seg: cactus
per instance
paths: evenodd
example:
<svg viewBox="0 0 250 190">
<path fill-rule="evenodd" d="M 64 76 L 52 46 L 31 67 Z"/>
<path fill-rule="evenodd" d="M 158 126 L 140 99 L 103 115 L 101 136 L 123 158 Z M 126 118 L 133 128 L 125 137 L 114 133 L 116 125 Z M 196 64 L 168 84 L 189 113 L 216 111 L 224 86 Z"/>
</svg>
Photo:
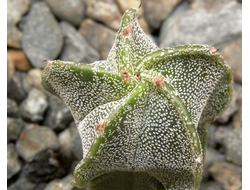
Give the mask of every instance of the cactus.
<svg viewBox="0 0 250 190">
<path fill-rule="evenodd" d="M 207 134 L 205 124 L 212 121 L 226 109 L 230 103 L 232 90 L 232 77 L 231 70 L 217 50 L 209 45 L 183 45 L 175 47 L 160 49 L 148 38 L 139 25 L 137 20 L 139 8 L 131 8 L 124 13 L 114 44 L 108 56 L 107 60 L 97 61 L 91 64 L 87 64 L 54 60 L 48 60 L 46 68 L 42 71 L 42 85 L 48 91 L 62 99 L 71 111 L 78 128 L 82 140 L 83 158 L 75 168 L 73 185 L 80 187 L 87 187 L 91 190 L 158 190 L 162 189 L 181 190 L 187 189 L 194 190 L 198 189 L 202 178 L 202 170 L 206 145 Z"/>
</svg>

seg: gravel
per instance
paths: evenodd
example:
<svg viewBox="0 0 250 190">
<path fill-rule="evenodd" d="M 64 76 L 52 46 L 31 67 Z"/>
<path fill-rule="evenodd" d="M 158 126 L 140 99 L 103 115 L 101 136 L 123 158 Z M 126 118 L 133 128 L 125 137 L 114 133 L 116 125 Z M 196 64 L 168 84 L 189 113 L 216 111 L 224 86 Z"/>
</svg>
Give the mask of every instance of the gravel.
<svg viewBox="0 0 250 190">
<path fill-rule="evenodd" d="M 59 59 L 63 60 L 90 63 L 97 60 L 106 59 L 109 51 L 113 45 L 123 12 L 129 7 L 139 5 L 132 0 L 56 0 L 52 1 L 46 0 L 16 0 L 7 2 L 7 118 L 7 170 L 8 190 L 76 190 L 69 184 L 72 180 L 73 169 L 82 158 L 82 149 L 81 140 L 70 111 L 61 100 L 45 91 L 40 84 L 41 71 L 46 65 L 45 60 Z M 209 132 L 208 144 L 202 183 L 200 190 L 240 190 L 242 186 L 242 55 L 242 6 L 241 1 L 231 0 L 211 0 L 207 1 L 201 0 L 172 0 L 168 1 L 157 0 L 143 2 L 139 22 L 149 37 L 161 47 L 180 45 L 192 43 L 205 43 L 220 49 L 221 54 L 233 69 L 234 83 L 234 94 L 229 109 L 213 123 L 206 126 Z"/>
</svg>

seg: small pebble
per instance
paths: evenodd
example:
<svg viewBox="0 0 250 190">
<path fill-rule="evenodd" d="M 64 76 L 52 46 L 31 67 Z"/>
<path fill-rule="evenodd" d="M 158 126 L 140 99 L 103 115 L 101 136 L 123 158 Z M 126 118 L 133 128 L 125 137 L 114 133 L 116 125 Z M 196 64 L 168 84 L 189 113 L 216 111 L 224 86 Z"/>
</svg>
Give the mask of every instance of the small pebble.
<svg viewBox="0 0 250 190">
<path fill-rule="evenodd" d="M 21 42 L 23 34 L 17 26 L 23 15 L 28 11 L 29 7 L 30 0 L 10 0 L 8 1 L 7 2 L 7 46 L 10 47 L 17 48 L 21 48 Z"/>
<path fill-rule="evenodd" d="M 242 128 L 242 98 L 241 96 L 238 100 L 238 104 L 239 106 L 237 111 L 233 118 L 233 124 L 234 128 Z"/>
<path fill-rule="evenodd" d="M 63 20 L 69 22 L 73 25 L 75 26 L 79 26 L 82 20 L 84 19 L 85 15 L 85 5 L 83 1 L 81 0 L 52 0 L 54 1 L 49 0 L 45 0 L 45 1 L 51 9 L 55 16 L 61 20 Z"/>
<path fill-rule="evenodd" d="M 192 44 L 208 44 L 215 47 L 220 48 L 222 47 L 223 43 L 227 42 L 236 37 L 241 36 L 242 30 L 242 9 L 241 5 L 235 1 L 221 1 L 217 3 L 214 0 L 214 3 L 210 3 L 210 1 L 206 1 L 209 6 L 204 8 L 205 7 L 198 7 L 195 9 L 190 9 L 180 16 L 168 23 L 168 19 L 171 19 L 171 16 L 165 20 L 164 27 L 161 26 L 160 47 L 170 47 L 179 45 Z"/>
<path fill-rule="evenodd" d="M 25 54 L 22 50 L 16 50 L 12 49 L 7 51 L 8 57 L 10 57 L 10 58 L 13 62 L 14 63 L 17 70 L 25 72 L 31 69 L 33 67 L 30 64 L 30 63 Z"/>
<path fill-rule="evenodd" d="M 21 167 L 21 163 L 19 159 L 18 158 L 18 154 L 16 153 L 15 146 L 13 143 L 9 143 L 7 146 L 7 179 L 9 179 L 20 171 Z"/>
<path fill-rule="evenodd" d="M 14 75 L 15 71 L 15 63 L 14 62 L 9 55 L 8 53 L 7 56 L 7 83 L 9 83 Z"/>
<path fill-rule="evenodd" d="M 60 146 L 61 153 L 67 157 L 70 158 L 72 156 L 71 145 L 72 138 L 70 129 L 68 128 L 67 128 L 58 134 L 58 138 Z"/>
<path fill-rule="evenodd" d="M 17 117 L 19 114 L 19 108 L 15 100 L 12 99 L 7 97 L 7 116 L 10 117 Z"/>
<path fill-rule="evenodd" d="M 45 150 L 50 149 L 54 150 L 58 148 L 59 147 L 59 143 L 56 135 L 55 132 L 47 127 L 41 126 L 34 126 L 33 128 L 26 130 L 22 132 L 16 144 L 16 148 L 19 155 L 27 162 L 28 162 L 32 161 L 35 157 L 37 155 L 41 152 Z"/>
<path fill-rule="evenodd" d="M 233 163 L 238 165 L 241 166 L 242 164 L 242 129 L 240 128 L 236 128 L 238 129 L 233 129 L 226 137 L 224 140 L 224 145 L 226 150 L 225 154 L 226 156 L 226 160 Z"/>
<path fill-rule="evenodd" d="M 70 61 L 84 63 L 91 63 L 95 61 L 100 59 L 100 56 L 98 52 L 91 46 L 88 43 L 85 39 L 73 26 L 68 23 L 64 21 L 60 23 L 60 25 L 64 34 L 64 41 L 65 39 L 64 47 L 60 56 L 60 59 L 64 61 Z"/>
<path fill-rule="evenodd" d="M 242 186 L 241 178 L 242 172 L 242 171 L 241 167 L 236 166 L 232 164 L 225 162 L 216 162 L 209 170 L 214 180 L 220 184 L 221 184 L 224 190 L 241 190 Z"/>
<path fill-rule="evenodd" d="M 203 181 L 205 178 L 209 178 L 209 174 L 208 170 L 215 162 L 219 161 L 223 161 L 225 160 L 225 156 L 216 150 L 212 148 L 208 147 L 207 148 L 205 156 L 204 168 L 203 171 L 204 169 L 203 176 Z"/>
<path fill-rule="evenodd" d="M 41 84 L 41 76 L 42 70 L 38 68 L 33 68 L 27 72 L 27 75 L 23 82 L 23 84 L 24 88 L 27 93 L 33 88 L 36 88 L 42 91 L 47 94 L 49 93 L 45 90 L 44 89 Z"/>
<path fill-rule="evenodd" d="M 74 121 L 70 124 L 71 140 L 72 138 L 71 143 L 71 150 L 77 159 L 80 160 L 83 158 L 82 143 L 82 141 L 77 128 Z"/>
<path fill-rule="evenodd" d="M 20 106 L 21 116 L 25 119 L 29 121 L 36 122 L 42 121 L 44 117 L 44 113 L 48 106 L 48 103 L 46 94 L 42 91 L 38 89 L 34 88 L 30 90 L 30 91 L 27 98 L 22 102 Z"/>
<path fill-rule="evenodd" d="M 221 126 L 219 126 L 215 132 L 214 135 L 214 141 L 215 143 L 220 145 L 222 146 L 225 144 L 223 143 L 225 138 L 231 133 L 232 128 Z"/>
<path fill-rule="evenodd" d="M 88 42 L 91 45 L 100 52 L 101 56 L 102 59 L 106 59 L 113 44 L 117 33 L 108 28 L 103 25 L 96 22 L 91 19 L 85 19 L 81 24 L 79 30 L 80 32 Z"/>
<path fill-rule="evenodd" d="M 219 184 L 216 182 L 213 181 L 211 182 L 202 183 L 200 187 L 200 190 L 222 190 L 220 184 Z"/>
<path fill-rule="evenodd" d="M 234 81 L 241 83 L 242 83 L 242 38 L 239 38 L 225 45 L 221 51 L 221 53 L 224 58 L 228 63 L 231 66 L 234 78 Z"/>
<path fill-rule="evenodd" d="M 216 121 L 220 123 L 227 123 L 232 116 L 237 112 L 239 108 L 239 103 L 241 102 L 237 101 L 242 97 L 242 86 L 240 84 L 236 83 L 234 83 L 233 86 L 233 90 L 232 97 L 229 107 L 227 109 Z"/>
<path fill-rule="evenodd" d="M 32 161 L 28 162 L 27 161 L 24 167 L 24 171 L 29 180 L 37 184 L 44 184 L 42 190 L 43 190 L 48 182 L 54 179 L 63 177 L 70 166 L 70 165 L 66 164 L 69 163 L 69 159 L 65 161 L 65 158 L 63 158 L 58 150 L 54 150 L 54 148 L 49 148 L 40 152 L 35 155 Z"/>
<path fill-rule="evenodd" d="M 117 3 L 119 7 L 122 12 L 123 13 L 127 10 L 134 7 L 139 7 L 141 2 L 140 0 L 116 0 L 116 4 Z M 141 7 L 140 10 L 141 14 L 140 12 L 141 15 L 143 11 L 143 7 Z"/>
<path fill-rule="evenodd" d="M 91 0 L 87 0 L 87 15 L 88 17 L 100 22 L 104 23 L 106 25 L 116 31 L 120 30 L 119 29 L 122 16 L 117 5 L 113 0 L 105 1 Z"/>
<path fill-rule="evenodd" d="M 7 1 L 7 20 L 8 22 L 12 22 L 12 24 L 17 24 L 21 19 L 22 15 L 23 15 L 27 12 L 29 8 L 30 0 L 14 0 L 10 1 L 11 0 Z"/>
<path fill-rule="evenodd" d="M 30 61 L 32 66 L 42 68 L 46 66 L 45 60 L 49 60 L 57 58 L 62 48 L 63 44 L 63 35 L 58 23 L 51 12 L 49 8 L 45 3 L 41 1 L 42 2 L 37 2 L 32 5 L 30 10 L 25 20 L 26 20 L 23 26 L 23 32 L 22 47 L 25 53 Z"/>
<path fill-rule="evenodd" d="M 9 186 L 7 190 L 35 190 L 37 185 L 29 180 L 26 176 L 22 174 L 23 175 L 20 175 L 18 179 L 12 184 Z"/>
<path fill-rule="evenodd" d="M 49 107 L 47 111 L 47 115 L 45 119 L 45 125 L 46 125 L 53 129 L 53 130 L 60 131 L 67 127 L 68 127 L 69 123 L 73 121 L 73 118 L 71 113 L 69 109 L 62 100 L 57 97 L 53 95 L 50 95 L 49 98 Z"/>
<path fill-rule="evenodd" d="M 167 0 L 169 1 L 163 0 L 155 0 L 153 1 L 147 1 L 147 2 L 142 4 L 144 12 L 144 16 L 146 20 L 153 30 L 154 29 L 159 29 L 161 24 L 164 19 L 168 18 L 168 16 L 172 13 L 175 8 L 181 1 L 182 0 Z M 155 11 L 152 11 L 153 10 Z"/>
<path fill-rule="evenodd" d="M 44 190 L 73 190 L 73 188 L 71 184 L 72 180 L 73 182 L 73 177 L 71 174 L 61 179 L 56 179 L 47 184 Z"/>
<path fill-rule="evenodd" d="M 19 104 L 26 98 L 27 94 L 25 90 L 24 89 L 23 85 L 23 81 L 27 74 L 23 72 L 16 71 L 10 82 L 8 83 L 7 88 L 7 97 L 8 97 L 14 100 Z"/>
<path fill-rule="evenodd" d="M 10 141 L 16 141 L 19 137 L 19 136 L 21 133 L 23 129 L 24 125 L 24 124 L 21 119 L 13 118 L 8 117 L 7 120 L 7 139 L 8 143 Z"/>
</svg>

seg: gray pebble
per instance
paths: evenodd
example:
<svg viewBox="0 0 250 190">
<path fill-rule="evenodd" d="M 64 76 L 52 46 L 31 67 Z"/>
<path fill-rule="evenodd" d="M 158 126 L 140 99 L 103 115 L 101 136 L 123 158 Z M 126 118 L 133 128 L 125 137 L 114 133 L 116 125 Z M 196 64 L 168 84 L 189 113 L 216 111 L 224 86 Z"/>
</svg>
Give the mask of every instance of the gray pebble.
<svg viewBox="0 0 250 190">
<path fill-rule="evenodd" d="M 71 144 L 71 150 L 78 160 L 81 160 L 83 157 L 82 145 L 82 141 L 76 126 L 74 121 L 70 125 L 71 139 L 72 137 Z"/>
<path fill-rule="evenodd" d="M 36 184 L 31 182 L 27 179 L 25 175 L 20 175 L 19 177 L 14 183 L 9 186 L 7 190 L 34 190 L 36 186 Z"/>
<path fill-rule="evenodd" d="M 79 26 L 82 20 L 84 19 L 85 15 L 85 6 L 82 0 L 52 0 L 54 1 L 49 0 L 45 0 L 45 1 L 51 9 L 52 11 L 55 15 L 57 17 L 61 20 L 64 20 L 69 22 L 75 26 Z"/>
<path fill-rule="evenodd" d="M 242 37 L 239 38 L 225 45 L 221 51 L 220 51 L 225 60 L 227 61 L 230 66 L 231 66 L 234 78 L 234 81 L 237 82 L 242 83 Z"/>
<path fill-rule="evenodd" d="M 214 180 L 222 186 L 222 189 L 227 190 L 241 190 L 242 186 L 241 178 L 242 174 L 242 168 L 226 162 L 219 161 L 212 164 L 214 165 L 210 167 L 209 171 Z"/>
<path fill-rule="evenodd" d="M 243 129 L 239 128 L 231 131 L 228 136 L 224 139 L 224 145 L 226 150 L 225 155 L 226 153 L 226 160 L 233 163 L 241 166 L 242 164 L 242 130 Z"/>
<path fill-rule="evenodd" d="M 9 179 L 20 171 L 21 167 L 21 163 L 18 158 L 18 154 L 16 153 L 15 146 L 13 143 L 9 143 L 7 146 L 7 178 Z"/>
<path fill-rule="evenodd" d="M 232 129 L 228 127 L 222 126 L 220 126 L 220 128 L 219 126 L 214 134 L 214 142 L 219 145 L 224 146 L 221 148 L 225 148 L 224 143 L 224 139 L 231 133 Z"/>
<path fill-rule="evenodd" d="M 206 153 L 205 156 L 205 158 L 203 172 L 203 180 L 207 178 L 209 178 L 209 173 L 208 171 L 211 166 L 216 162 L 219 161 L 223 161 L 225 160 L 225 156 L 216 150 L 210 147 L 207 147 Z"/>
<path fill-rule="evenodd" d="M 56 179 L 48 183 L 44 189 L 45 190 L 73 190 L 73 185 L 72 187 L 71 182 L 73 181 L 73 177 L 71 174 L 61 179 Z"/>
<path fill-rule="evenodd" d="M 238 102 L 239 106 L 237 111 L 233 118 L 233 124 L 234 128 L 242 128 L 242 98 L 241 96 L 238 100 Z"/>
<path fill-rule="evenodd" d="M 88 43 L 84 38 L 73 26 L 66 22 L 61 22 L 61 27 L 64 34 L 64 38 L 65 42 L 64 47 L 61 53 L 60 58 L 61 60 L 68 61 L 78 62 L 87 63 L 91 63 L 95 61 L 100 59 L 100 55 L 99 54 L 95 49 L 88 44 Z"/>
<path fill-rule="evenodd" d="M 7 21 L 12 23 L 13 24 L 17 24 L 21 19 L 22 15 L 23 15 L 27 12 L 29 8 L 30 0 L 20 0 L 10 1 L 11 0 L 7 1 Z"/>
<path fill-rule="evenodd" d="M 63 159 L 58 149 L 56 150 L 53 148 L 48 148 L 45 150 L 40 152 L 35 155 L 32 161 L 28 162 L 26 162 L 24 169 L 25 174 L 29 180 L 36 183 L 40 185 L 44 184 L 42 190 L 45 187 L 46 183 L 54 179 L 63 177 L 65 174 L 65 170 L 70 166 L 68 160 L 66 162 L 64 157 Z"/>
<path fill-rule="evenodd" d="M 208 140 L 208 146 L 212 147 L 220 151 L 221 152 L 225 152 L 225 148 L 224 143 L 225 138 L 230 134 L 233 128 L 232 124 L 231 124 L 228 126 L 217 126 L 214 124 L 207 124 L 206 127 L 209 133 Z"/>
<path fill-rule="evenodd" d="M 20 105 L 21 116 L 25 119 L 26 119 L 33 122 L 38 122 L 43 120 L 45 110 L 46 110 L 48 106 L 48 102 L 46 94 L 42 91 L 38 89 L 34 88 L 29 92 L 28 96 Z"/>
<path fill-rule="evenodd" d="M 37 155 L 41 152 L 47 149 L 51 149 L 54 150 L 58 148 L 59 147 L 59 143 L 56 135 L 54 131 L 53 131 L 47 127 L 34 126 L 33 128 L 23 131 L 20 136 L 16 144 L 16 148 L 19 155 L 27 162 L 28 162 L 32 161 L 35 157 Z"/>
<path fill-rule="evenodd" d="M 102 59 L 106 59 L 113 44 L 117 33 L 108 28 L 103 25 L 96 22 L 91 19 L 85 19 L 81 24 L 80 28 L 79 29 L 80 32 L 88 42 L 91 45 L 100 52 L 101 56 Z"/>
<path fill-rule="evenodd" d="M 48 60 L 57 58 L 61 50 L 63 43 L 63 36 L 60 28 L 49 8 L 44 2 L 37 2 L 32 5 L 25 22 L 23 26 L 23 34 L 22 47 L 31 63 L 33 67 L 38 67 L 42 68 L 46 66 L 46 63 L 42 60 Z"/>
<path fill-rule="evenodd" d="M 213 181 L 211 182 L 202 183 L 200 187 L 200 190 L 222 190 L 220 184 L 219 184 L 216 182 Z"/>
<path fill-rule="evenodd" d="M 15 64 L 13 60 L 12 60 L 10 55 L 9 54 L 8 52 L 7 55 L 7 85 L 9 83 L 14 75 L 15 71 Z"/>
<path fill-rule="evenodd" d="M 242 92 L 242 90 L 239 84 L 234 84 L 233 89 L 232 98 L 228 108 L 225 111 L 216 121 L 220 123 L 227 123 L 229 120 L 234 114 L 238 109 L 239 106 L 237 101 L 240 96 L 241 96 Z"/>
<path fill-rule="evenodd" d="M 8 83 L 7 88 L 7 97 L 8 97 L 16 101 L 17 103 L 18 104 L 22 102 L 26 97 L 27 94 L 24 89 L 22 81 L 23 81 L 27 74 L 23 72 L 16 71 L 13 77 L 12 76 L 12 80 Z"/>
<path fill-rule="evenodd" d="M 10 47 L 17 48 L 21 48 L 21 45 L 22 33 L 17 26 L 17 25 L 21 19 L 22 15 L 24 15 L 28 10 L 30 1 L 28 0 L 18 0 L 10 1 L 11 0 L 7 1 L 7 46 Z"/>
<path fill-rule="evenodd" d="M 49 98 L 49 107 L 47 111 L 47 115 L 45 119 L 45 125 L 48 126 L 54 130 L 62 130 L 68 126 L 70 122 L 74 121 L 71 113 L 67 106 L 66 106 L 64 102 L 57 97 L 53 95 L 50 95 Z"/>
<path fill-rule="evenodd" d="M 120 30 L 119 29 L 122 16 L 117 5 L 114 1 L 115 0 L 107 0 L 103 1 L 95 0 L 88 0 L 86 1 L 87 5 L 87 15 L 88 17 L 105 24 L 107 26 L 116 31 Z"/>
<path fill-rule="evenodd" d="M 228 1 L 220 3 L 217 3 L 217 1 L 211 2 L 209 0 L 209 7 L 197 7 L 196 9 L 192 9 L 185 14 L 176 19 L 174 19 L 169 23 L 167 18 L 166 22 L 161 29 L 160 43 L 160 47 L 169 47 L 178 45 L 193 44 L 208 44 L 220 48 L 222 44 L 231 40 L 241 35 L 242 29 L 242 10 L 241 5 L 235 1 Z"/>
<path fill-rule="evenodd" d="M 10 47 L 20 49 L 21 47 L 21 43 L 23 35 L 23 34 L 20 30 L 19 28 L 14 25 L 8 24 L 7 27 L 7 46 Z"/>
<path fill-rule="evenodd" d="M 47 91 L 45 91 L 41 84 L 41 74 L 42 70 L 38 68 L 34 68 L 30 69 L 27 73 L 27 75 L 24 80 L 23 83 L 24 88 L 27 93 L 33 88 L 36 88 L 42 91 L 47 93 Z"/>
<path fill-rule="evenodd" d="M 67 128 L 65 129 L 61 132 L 58 134 L 58 138 L 60 146 L 60 150 L 63 155 L 68 158 L 70 158 L 72 155 L 71 145 L 72 137 L 70 128 Z"/>
<path fill-rule="evenodd" d="M 207 130 L 208 134 L 207 142 L 207 146 L 214 147 L 216 147 L 215 137 L 215 133 L 217 129 L 217 128 L 218 127 L 213 124 L 206 124 L 206 126 L 205 126 Z"/>
<path fill-rule="evenodd" d="M 12 99 L 7 97 L 7 116 L 10 117 L 17 117 L 19 114 L 19 109 L 17 104 L 15 100 Z"/>
<path fill-rule="evenodd" d="M 163 0 L 156 0 L 152 1 L 144 1 L 146 2 L 142 4 L 145 18 L 148 23 L 152 28 L 153 29 L 158 29 L 160 26 L 163 20 L 164 19 L 165 19 L 172 13 L 175 8 L 181 1 L 182 0 L 167 0 L 169 1 Z"/>
<path fill-rule="evenodd" d="M 69 125 L 71 126 L 67 128 L 58 134 L 58 138 L 59 140 L 61 153 L 68 158 L 72 158 L 77 159 L 77 164 L 76 162 L 75 167 L 78 163 L 83 157 L 82 146 L 82 142 L 78 131 L 74 121 Z M 74 167 L 73 168 L 74 170 Z"/>
<path fill-rule="evenodd" d="M 16 141 L 19 137 L 19 136 L 23 129 L 24 125 L 24 124 L 21 119 L 13 118 L 8 117 L 7 120 L 7 142 L 12 141 Z"/>
</svg>

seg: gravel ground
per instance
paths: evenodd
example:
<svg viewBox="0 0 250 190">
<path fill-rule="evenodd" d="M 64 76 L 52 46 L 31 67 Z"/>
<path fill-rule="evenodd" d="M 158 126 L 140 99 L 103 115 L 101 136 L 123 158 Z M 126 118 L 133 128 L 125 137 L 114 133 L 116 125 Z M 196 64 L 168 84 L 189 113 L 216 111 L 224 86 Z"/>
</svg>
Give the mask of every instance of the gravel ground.
<svg viewBox="0 0 250 190">
<path fill-rule="evenodd" d="M 40 84 L 41 71 L 47 65 L 43 60 L 62 59 L 60 60 L 90 63 L 97 60 L 105 59 L 113 43 L 123 12 L 130 7 L 134 6 L 133 0 L 20 0 L 7 0 L 7 113 L 7 176 L 8 190 L 73 190 L 70 184 L 74 168 L 82 157 L 82 152 L 80 138 L 71 114 L 69 110 L 61 100 L 43 90 Z M 165 47 L 191 43 L 208 44 L 219 49 L 221 53 L 233 69 L 234 81 L 234 91 L 232 101 L 227 111 L 215 121 L 206 127 L 210 133 L 204 170 L 204 175 L 200 190 L 242 190 L 242 26 L 242 1 L 232 0 L 156 0 L 153 1 L 144 1 L 139 22 L 147 34 L 161 47 Z"/>
</svg>

